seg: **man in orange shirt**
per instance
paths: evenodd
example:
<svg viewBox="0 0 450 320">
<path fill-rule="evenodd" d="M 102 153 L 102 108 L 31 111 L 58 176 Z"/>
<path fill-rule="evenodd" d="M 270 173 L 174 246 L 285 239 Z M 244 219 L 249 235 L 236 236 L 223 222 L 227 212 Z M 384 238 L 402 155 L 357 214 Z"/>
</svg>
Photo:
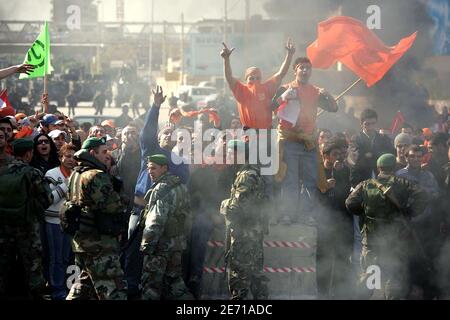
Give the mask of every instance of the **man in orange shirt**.
<svg viewBox="0 0 450 320">
<path fill-rule="evenodd" d="M 312 71 L 312 65 L 309 59 L 305 57 L 295 59 L 293 66 L 296 80 L 281 87 L 274 98 L 274 104 L 287 89 L 293 89 L 296 93 L 296 98 L 294 98 L 299 108 L 297 119 L 290 122 L 281 117 L 277 128 L 278 134 L 280 158 L 280 169 L 275 179 L 282 184 L 282 221 L 288 224 L 298 219 L 298 200 L 300 196 L 300 178 L 307 190 L 305 212 L 311 212 L 314 199 L 318 189 L 318 160 L 316 122 L 318 107 L 330 112 L 337 112 L 338 107 L 334 98 L 323 89 L 309 83 Z M 321 192 L 326 192 L 326 186 L 322 186 L 325 189 Z"/>
<path fill-rule="evenodd" d="M 224 42 L 221 55 L 224 60 L 224 70 L 225 78 L 238 104 L 238 109 L 241 122 L 244 128 L 255 129 L 272 129 L 272 119 L 271 100 L 285 75 L 287 74 L 293 56 L 295 52 L 295 48 L 289 38 L 286 46 L 287 54 L 280 70 L 267 80 L 262 83 L 262 74 L 260 69 L 256 67 L 251 67 L 246 70 L 245 75 L 245 84 L 233 77 L 230 60 L 230 56 L 234 49 L 233 47 L 230 51 Z"/>
</svg>

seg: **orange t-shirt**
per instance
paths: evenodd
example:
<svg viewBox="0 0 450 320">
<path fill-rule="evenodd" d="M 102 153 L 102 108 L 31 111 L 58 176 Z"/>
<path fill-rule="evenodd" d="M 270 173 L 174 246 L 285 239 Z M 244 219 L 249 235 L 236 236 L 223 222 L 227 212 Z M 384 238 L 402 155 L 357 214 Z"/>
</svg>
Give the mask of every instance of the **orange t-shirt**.
<svg viewBox="0 0 450 320">
<path fill-rule="evenodd" d="M 255 129 L 272 129 L 272 118 L 271 101 L 276 92 L 278 85 L 278 77 L 273 77 L 261 84 L 249 86 L 237 80 L 236 84 L 232 91 L 234 96 L 237 101 L 240 120 L 243 126 Z"/>
<path fill-rule="evenodd" d="M 297 88 L 297 95 L 300 102 L 301 106 L 300 112 L 295 126 L 288 122 L 280 119 L 280 127 L 283 129 L 293 129 L 300 130 L 307 134 L 311 134 L 314 132 L 316 125 L 317 112 L 318 104 L 319 92 L 319 88 L 313 85 L 309 84 L 303 85 L 298 83 L 295 81 L 291 83 L 283 86 L 283 87 L 287 88 L 290 86 L 293 88 Z"/>
</svg>

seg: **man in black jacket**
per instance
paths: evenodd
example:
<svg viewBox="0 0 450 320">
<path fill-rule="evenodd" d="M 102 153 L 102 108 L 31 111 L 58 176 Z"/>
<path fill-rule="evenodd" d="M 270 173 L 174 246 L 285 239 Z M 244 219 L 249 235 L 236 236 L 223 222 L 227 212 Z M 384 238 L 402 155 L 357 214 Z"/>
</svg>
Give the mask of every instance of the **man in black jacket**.
<svg viewBox="0 0 450 320">
<path fill-rule="evenodd" d="M 350 170 L 350 182 L 353 189 L 361 182 L 377 176 L 377 171 L 376 162 L 379 157 L 386 153 L 394 154 L 396 153 L 392 142 L 389 137 L 378 133 L 376 129 L 376 125 L 378 120 L 378 114 L 372 109 L 366 109 L 361 113 L 360 122 L 362 129 L 360 133 L 352 137 L 347 159 Z M 354 248 L 353 263 L 358 264 L 361 251 L 361 239 L 359 221 L 359 216 L 353 216 L 354 232 Z"/>
<path fill-rule="evenodd" d="M 393 144 L 389 137 L 378 133 L 376 129 L 376 125 L 378 120 L 378 115 L 373 109 L 365 109 L 361 114 L 360 120 L 362 129 L 359 134 L 352 137 L 347 160 L 350 167 L 350 180 L 353 187 L 355 187 L 360 182 L 376 176 L 376 160 L 383 154 L 387 153 L 396 154 Z"/>
</svg>

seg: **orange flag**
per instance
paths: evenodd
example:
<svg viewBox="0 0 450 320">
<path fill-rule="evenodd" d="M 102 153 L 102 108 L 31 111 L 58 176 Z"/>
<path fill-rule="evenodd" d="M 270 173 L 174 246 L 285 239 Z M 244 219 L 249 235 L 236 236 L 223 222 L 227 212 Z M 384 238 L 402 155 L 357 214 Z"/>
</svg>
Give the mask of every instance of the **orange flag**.
<svg viewBox="0 0 450 320">
<path fill-rule="evenodd" d="M 417 31 L 408 37 L 404 38 L 396 45 L 392 47 L 387 46 L 370 30 L 361 22 L 353 18 L 344 16 L 338 16 L 319 23 L 318 28 L 318 37 L 307 49 L 307 54 L 314 67 L 319 68 L 328 68 L 338 61 L 342 63 L 365 81 L 368 87 L 373 85 L 380 80 L 389 70 L 411 47 L 415 40 L 417 35 Z"/>
</svg>

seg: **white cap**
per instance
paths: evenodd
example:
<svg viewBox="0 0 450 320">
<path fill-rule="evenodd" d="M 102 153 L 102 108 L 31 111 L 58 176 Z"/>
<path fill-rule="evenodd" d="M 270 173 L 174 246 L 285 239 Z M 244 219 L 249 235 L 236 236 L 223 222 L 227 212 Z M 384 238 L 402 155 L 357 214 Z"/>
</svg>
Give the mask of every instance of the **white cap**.
<svg viewBox="0 0 450 320">
<path fill-rule="evenodd" d="M 48 136 L 52 138 L 53 139 L 54 139 L 61 135 L 62 134 L 63 134 L 65 138 L 66 136 L 66 132 L 58 129 L 55 129 L 48 133 Z"/>
</svg>

